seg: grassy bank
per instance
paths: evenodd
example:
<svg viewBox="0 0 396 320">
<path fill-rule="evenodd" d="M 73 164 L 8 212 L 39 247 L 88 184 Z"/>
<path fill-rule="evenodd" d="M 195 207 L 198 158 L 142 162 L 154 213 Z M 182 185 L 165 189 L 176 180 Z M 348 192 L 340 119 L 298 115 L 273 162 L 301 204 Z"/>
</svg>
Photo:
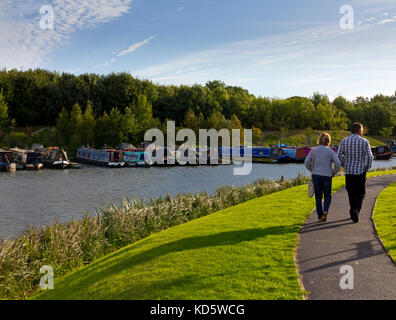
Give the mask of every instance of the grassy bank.
<svg viewBox="0 0 396 320">
<path fill-rule="evenodd" d="M 378 234 L 388 251 L 395 261 L 396 259 L 396 235 L 395 231 L 396 225 L 396 207 L 395 203 L 396 199 L 396 182 L 383 191 L 379 196 L 377 200 L 376 206 L 374 212 L 374 219 L 377 229 Z"/>
<path fill-rule="evenodd" d="M 85 216 L 83 220 L 70 222 L 65 224 L 57 223 L 44 227 L 30 229 L 15 240 L 0 241 L 0 298 L 23 298 L 33 293 L 37 290 L 39 282 L 41 276 L 39 272 L 41 266 L 50 265 L 54 268 L 56 275 L 60 276 L 89 263 L 109 253 L 147 237 L 152 234 L 187 222 L 258 197 L 305 183 L 307 178 L 299 177 L 295 179 L 279 182 L 262 179 L 250 185 L 239 187 L 232 186 L 220 188 L 213 196 L 206 193 L 181 195 L 172 198 L 168 196 L 160 199 L 154 199 L 145 204 L 139 200 L 126 200 L 119 206 L 111 204 L 98 211 L 96 217 Z"/>
<path fill-rule="evenodd" d="M 309 135 L 311 140 L 311 145 L 316 145 L 317 139 L 322 132 L 326 131 L 331 135 L 333 140 L 333 144 L 339 145 L 340 141 L 349 135 L 351 133 L 348 131 L 332 131 L 326 130 L 322 131 L 316 130 L 309 131 L 303 130 L 292 130 L 283 133 L 279 131 L 263 131 L 263 138 L 261 141 L 262 145 L 278 144 L 279 142 L 290 145 L 305 145 L 307 135 Z M 383 137 L 375 136 L 365 136 L 369 141 L 372 146 L 376 146 L 387 145 L 387 139 Z"/>
<path fill-rule="evenodd" d="M 102 258 L 89 265 L 58 279 L 55 284 L 55 290 L 43 292 L 34 298 L 38 299 L 210 299 L 302 299 L 302 293 L 300 288 L 293 258 L 299 230 L 314 206 L 314 200 L 307 197 L 307 184 L 261 197 L 153 235 Z M 345 182 L 344 177 L 336 177 L 333 184 L 333 192 L 341 189 Z M 387 174 L 395 174 L 396 170 L 384 172 L 371 172 L 369 177 Z"/>
</svg>

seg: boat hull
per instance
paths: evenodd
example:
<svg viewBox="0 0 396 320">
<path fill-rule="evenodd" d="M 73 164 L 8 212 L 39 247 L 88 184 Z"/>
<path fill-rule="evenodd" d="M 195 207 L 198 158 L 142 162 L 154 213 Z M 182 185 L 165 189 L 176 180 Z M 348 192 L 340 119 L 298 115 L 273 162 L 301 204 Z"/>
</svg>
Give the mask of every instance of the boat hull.
<svg viewBox="0 0 396 320">
<path fill-rule="evenodd" d="M 45 168 L 54 169 L 66 169 L 70 166 L 70 162 L 68 161 L 47 161 L 49 162 L 44 162 L 44 166 Z"/>
<path fill-rule="evenodd" d="M 387 146 L 381 146 L 373 148 L 372 147 L 372 152 L 375 160 L 389 160 L 392 158 L 392 154 L 391 150 L 392 149 Z"/>
<path fill-rule="evenodd" d="M 388 153 L 390 154 L 383 154 L 375 155 L 375 160 L 390 160 L 392 157 L 392 153 Z"/>
<path fill-rule="evenodd" d="M 17 168 L 15 163 L 1 163 L 0 166 L 0 172 L 15 172 Z"/>
<path fill-rule="evenodd" d="M 76 161 L 80 163 L 83 163 L 92 165 L 105 167 L 112 168 L 121 168 L 125 166 L 125 163 L 123 162 L 113 162 L 101 161 L 76 157 Z"/>
<path fill-rule="evenodd" d="M 11 164 L 7 164 L 5 168 L 6 170 L 6 172 L 16 172 L 16 164 L 14 163 L 9 163 Z"/>
<path fill-rule="evenodd" d="M 38 170 L 42 170 L 44 166 L 42 163 L 37 163 L 39 164 L 25 164 L 24 167 L 25 170 L 32 170 L 30 171 Z"/>
<path fill-rule="evenodd" d="M 71 163 L 69 164 L 68 169 L 81 169 L 81 164 L 73 162 L 69 162 Z"/>
</svg>

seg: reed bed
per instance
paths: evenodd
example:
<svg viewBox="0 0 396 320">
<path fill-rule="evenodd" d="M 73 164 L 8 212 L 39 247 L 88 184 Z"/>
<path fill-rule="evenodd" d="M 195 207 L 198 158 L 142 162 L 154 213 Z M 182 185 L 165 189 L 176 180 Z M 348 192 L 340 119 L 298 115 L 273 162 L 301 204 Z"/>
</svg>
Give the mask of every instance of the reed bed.
<svg viewBox="0 0 396 320">
<path fill-rule="evenodd" d="M 124 199 L 119 206 L 111 203 L 97 210 L 95 216 L 90 216 L 87 212 L 83 219 L 62 223 L 56 221 L 52 224 L 44 227 L 31 228 L 16 239 L 0 240 L 0 298 L 11 299 L 24 299 L 38 290 L 41 275 L 39 271 L 42 266 L 49 265 L 54 268 L 55 276 L 59 277 L 81 266 L 88 264 L 104 255 L 131 244 L 152 234 L 173 227 L 249 200 L 299 185 L 307 183 L 306 176 L 299 175 L 296 179 L 276 181 L 264 179 L 259 180 L 252 184 L 243 186 L 224 186 L 218 189 L 214 195 L 210 195 L 204 192 L 196 194 L 183 194 L 173 197 L 169 195 L 159 198 L 145 201 L 138 199 Z"/>
</svg>

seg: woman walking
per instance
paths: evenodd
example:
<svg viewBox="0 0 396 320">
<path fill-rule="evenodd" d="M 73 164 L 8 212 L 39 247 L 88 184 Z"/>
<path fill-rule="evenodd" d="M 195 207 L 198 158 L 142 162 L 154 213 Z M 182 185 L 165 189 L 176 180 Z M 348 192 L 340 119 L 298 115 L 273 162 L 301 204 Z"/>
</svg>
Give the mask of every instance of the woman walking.
<svg viewBox="0 0 396 320">
<path fill-rule="evenodd" d="M 331 142 L 331 136 L 327 133 L 322 133 L 318 140 L 318 147 L 312 149 L 305 161 L 305 165 L 308 170 L 312 172 L 312 181 L 314 186 L 318 218 L 320 222 L 326 222 L 332 198 L 331 195 L 332 183 L 332 179 L 339 171 L 341 167 L 341 163 L 336 153 L 330 148 Z M 322 201 L 324 195 L 324 204 L 322 207 Z"/>
</svg>

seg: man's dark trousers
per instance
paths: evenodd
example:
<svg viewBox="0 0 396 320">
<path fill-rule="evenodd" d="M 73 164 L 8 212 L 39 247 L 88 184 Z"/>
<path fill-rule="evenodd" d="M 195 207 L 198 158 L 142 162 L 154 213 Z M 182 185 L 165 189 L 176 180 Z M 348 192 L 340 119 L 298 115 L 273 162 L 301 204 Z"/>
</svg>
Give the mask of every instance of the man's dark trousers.
<svg viewBox="0 0 396 320">
<path fill-rule="evenodd" d="M 364 173 L 360 175 L 346 175 L 346 188 L 348 193 L 351 212 L 355 210 L 356 210 L 360 213 L 365 196 L 366 192 L 366 173 Z"/>
</svg>

